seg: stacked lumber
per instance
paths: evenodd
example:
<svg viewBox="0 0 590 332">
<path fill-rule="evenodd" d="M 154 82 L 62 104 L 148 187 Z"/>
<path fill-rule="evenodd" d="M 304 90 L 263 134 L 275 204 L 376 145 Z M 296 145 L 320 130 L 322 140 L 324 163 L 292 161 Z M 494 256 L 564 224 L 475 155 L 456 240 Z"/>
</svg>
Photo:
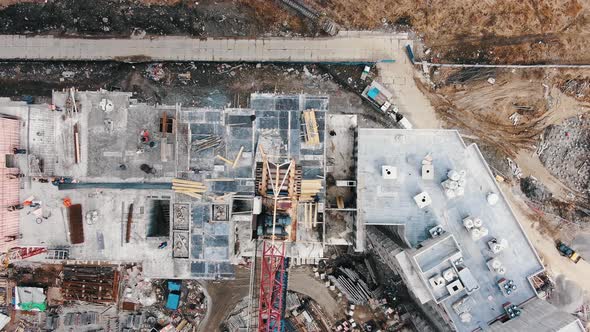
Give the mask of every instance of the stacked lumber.
<svg viewBox="0 0 590 332">
<path fill-rule="evenodd" d="M 319 135 L 317 122 L 315 112 L 312 108 L 311 110 L 307 110 L 303 112 L 303 114 L 305 125 L 305 135 L 306 143 L 310 145 L 314 145 L 315 146 L 320 144 L 320 140 Z"/>
<path fill-rule="evenodd" d="M 304 211 L 303 225 L 307 228 L 309 229 L 314 228 L 317 226 L 317 216 L 318 208 L 317 203 L 303 203 Z"/>
<path fill-rule="evenodd" d="M 193 152 L 198 152 L 209 149 L 210 148 L 216 148 L 221 144 L 223 143 L 223 139 L 219 136 L 210 135 L 204 138 L 200 139 L 199 139 L 193 142 L 192 143 L 193 148 Z"/>
<path fill-rule="evenodd" d="M 183 194 L 194 198 L 198 198 L 198 199 L 202 198 L 202 194 L 208 189 L 203 183 L 195 181 L 186 180 L 178 179 L 174 179 L 172 185 L 172 189 L 177 193 Z"/>
<path fill-rule="evenodd" d="M 322 180 L 317 179 L 319 180 L 301 180 L 301 190 L 299 198 L 300 201 L 310 201 L 321 191 L 322 187 L 323 189 Z"/>
<path fill-rule="evenodd" d="M 336 198 L 337 204 L 337 208 L 340 209 L 344 209 L 345 207 L 343 196 L 337 196 L 337 200 Z"/>
</svg>

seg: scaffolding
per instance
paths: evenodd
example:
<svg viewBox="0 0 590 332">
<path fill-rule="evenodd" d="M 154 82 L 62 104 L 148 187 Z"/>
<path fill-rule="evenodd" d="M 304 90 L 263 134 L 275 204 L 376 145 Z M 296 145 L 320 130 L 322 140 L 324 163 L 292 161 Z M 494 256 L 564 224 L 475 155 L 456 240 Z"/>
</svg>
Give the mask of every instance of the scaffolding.
<svg viewBox="0 0 590 332">
<path fill-rule="evenodd" d="M 14 159 L 13 148 L 20 148 L 19 137 L 19 121 L 14 119 L 4 118 L 0 118 L 0 125 L 2 129 L 2 133 L 0 136 L 0 171 L 1 183 L 0 198 L 1 202 L 0 213 L 0 253 L 6 253 L 11 247 L 15 246 L 19 233 L 19 211 L 17 210 L 10 212 L 7 208 L 19 203 L 19 181 L 18 177 L 9 177 L 20 172 L 16 166 L 16 162 Z"/>
</svg>

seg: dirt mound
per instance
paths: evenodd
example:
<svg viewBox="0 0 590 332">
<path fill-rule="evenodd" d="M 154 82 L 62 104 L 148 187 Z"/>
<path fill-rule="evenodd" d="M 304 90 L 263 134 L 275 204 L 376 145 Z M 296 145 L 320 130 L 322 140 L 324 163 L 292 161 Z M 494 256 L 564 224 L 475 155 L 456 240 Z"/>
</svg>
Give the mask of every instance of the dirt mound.
<svg viewBox="0 0 590 332">
<path fill-rule="evenodd" d="M 548 191 L 546 187 L 539 183 L 531 177 L 527 177 L 520 180 L 520 188 L 523 193 L 531 200 L 539 202 L 543 202 L 552 198 L 552 194 Z"/>
</svg>

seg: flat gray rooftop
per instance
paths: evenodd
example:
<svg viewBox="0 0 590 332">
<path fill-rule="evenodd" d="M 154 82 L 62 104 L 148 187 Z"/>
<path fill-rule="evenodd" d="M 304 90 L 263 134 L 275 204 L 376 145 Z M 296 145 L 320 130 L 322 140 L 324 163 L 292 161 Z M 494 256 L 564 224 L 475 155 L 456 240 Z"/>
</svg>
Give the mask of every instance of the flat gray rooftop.
<svg viewBox="0 0 590 332">
<path fill-rule="evenodd" d="M 460 331 L 471 331 L 479 327 L 484 327 L 502 313 L 502 304 L 506 302 L 519 304 L 537 295 L 526 278 L 544 269 L 540 260 L 513 213 L 476 145 L 466 146 L 456 131 L 445 130 L 359 129 L 358 154 L 358 196 L 359 218 L 364 225 L 403 225 L 405 241 L 413 248 L 431 236 L 427 231 L 436 225 L 441 225 L 445 230 L 453 235 L 458 244 L 464 260 L 463 265 L 469 269 L 479 284 L 479 289 L 470 295 L 477 304 L 472 310 L 472 321 L 463 324 L 451 307 L 454 302 L 466 294 L 464 290 L 446 299 L 443 305 Z M 466 170 L 465 195 L 449 199 L 444 194 L 441 182 L 447 179 L 447 171 L 452 170 Z M 475 242 L 462 224 L 462 219 L 468 216 L 478 217 L 483 220 L 483 225 L 489 229 L 489 234 Z M 433 158 L 434 180 L 424 180 L 421 175 L 422 160 L 429 154 Z M 496 284 L 501 277 L 514 281 L 519 289 L 507 298 Z M 494 256 L 488 247 L 487 241 L 493 238 L 506 239 L 509 243 L 507 248 Z M 507 271 L 502 277 L 488 270 L 486 262 L 496 256 L 503 264 Z M 426 191 L 432 199 L 432 204 L 420 209 L 412 197 Z M 382 169 L 385 165 L 397 168 L 397 178 L 389 180 L 382 177 Z M 496 193 L 500 200 L 493 206 L 488 204 L 486 198 L 489 193 Z M 420 256 L 420 264 L 427 267 L 433 267 L 434 262 L 427 262 Z"/>
<path fill-rule="evenodd" d="M 581 332 L 585 330 L 581 322 L 573 315 L 558 309 L 544 300 L 538 299 L 534 299 L 523 308 L 521 316 L 517 319 L 510 320 L 506 322 L 497 322 L 490 327 L 489 332 L 519 332 L 523 331 L 546 332 L 554 331 L 565 332 Z"/>
</svg>

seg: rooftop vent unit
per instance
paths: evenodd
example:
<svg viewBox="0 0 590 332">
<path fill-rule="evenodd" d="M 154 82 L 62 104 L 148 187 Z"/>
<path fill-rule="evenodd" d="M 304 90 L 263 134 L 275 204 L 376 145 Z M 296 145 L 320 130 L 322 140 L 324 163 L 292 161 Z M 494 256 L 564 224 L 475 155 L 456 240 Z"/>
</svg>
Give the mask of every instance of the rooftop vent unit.
<svg viewBox="0 0 590 332">
<path fill-rule="evenodd" d="M 503 307 L 505 312 L 508 317 L 508 319 L 513 319 L 519 317 L 521 314 L 521 309 L 517 306 L 509 302 L 503 305 Z"/>
<path fill-rule="evenodd" d="M 491 251 L 495 254 L 496 254 L 500 252 L 508 246 L 508 241 L 505 239 L 498 239 L 494 238 L 489 241 L 488 240 L 488 245 Z"/>
<path fill-rule="evenodd" d="M 467 216 L 469 217 L 464 218 L 462 222 L 464 227 L 469 231 L 471 236 L 474 241 L 476 241 L 488 235 L 489 231 L 486 227 L 483 227 L 483 222 L 480 218 Z"/>
<path fill-rule="evenodd" d="M 496 258 L 492 259 L 487 262 L 487 265 L 490 270 L 491 271 L 496 273 L 500 275 L 502 275 L 506 273 L 506 268 L 505 268 L 500 260 Z"/>
<path fill-rule="evenodd" d="M 443 278 L 448 282 L 450 282 L 457 278 L 457 275 L 453 268 L 449 268 L 444 271 L 443 272 Z"/>
<path fill-rule="evenodd" d="M 474 218 L 473 221 L 473 227 L 480 228 L 483 226 L 483 221 L 479 218 Z"/>
<path fill-rule="evenodd" d="M 442 235 L 445 232 L 442 226 L 438 225 L 430 229 L 429 232 L 432 238 L 435 238 Z"/>
<path fill-rule="evenodd" d="M 502 292 L 505 296 L 509 296 L 513 294 L 517 290 L 517 286 L 514 282 L 513 280 L 508 280 L 504 278 L 501 278 L 498 282 L 498 286 Z"/>
<path fill-rule="evenodd" d="M 432 201 L 428 193 L 426 192 L 421 192 L 421 193 L 413 197 L 414 200 L 418 206 L 421 209 L 428 206 L 432 203 Z"/>
<path fill-rule="evenodd" d="M 490 206 L 493 206 L 497 204 L 499 200 L 499 196 L 495 193 L 489 193 L 486 198 L 487 201 Z"/>
<path fill-rule="evenodd" d="M 397 168 L 393 166 L 384 165 L 383 167 L 382 165 L 382 175 L 383 179 L 397 179 Z"/>
<path fill-rule="evenodd" d="M 474 222 L 472 218 L 471 217 L 467 217 L 463 219 L 463 224 L 466 229 L 469 230 L 474 227 Z"/>
<path fill-rule="evenodd" d="M 434 288 L 438 288 L 443 287 L 446 283 L 445 284 L 445 279 L 439 275 L 432 276 L 429 280 L 430 285 Z"/>
<path fill-rule="evenodd" d="M 467 172 L 463 170 L 459 171 L 454 170 L 450 170 L 447 174 L 447 180 L 443 181 L 442 186 L 447 197 L 449 199 L 460 196 L 463 196 L 465 192 L 464 185 L 465 187 L 466 181 L 465 177 Z"/>
</svg>

